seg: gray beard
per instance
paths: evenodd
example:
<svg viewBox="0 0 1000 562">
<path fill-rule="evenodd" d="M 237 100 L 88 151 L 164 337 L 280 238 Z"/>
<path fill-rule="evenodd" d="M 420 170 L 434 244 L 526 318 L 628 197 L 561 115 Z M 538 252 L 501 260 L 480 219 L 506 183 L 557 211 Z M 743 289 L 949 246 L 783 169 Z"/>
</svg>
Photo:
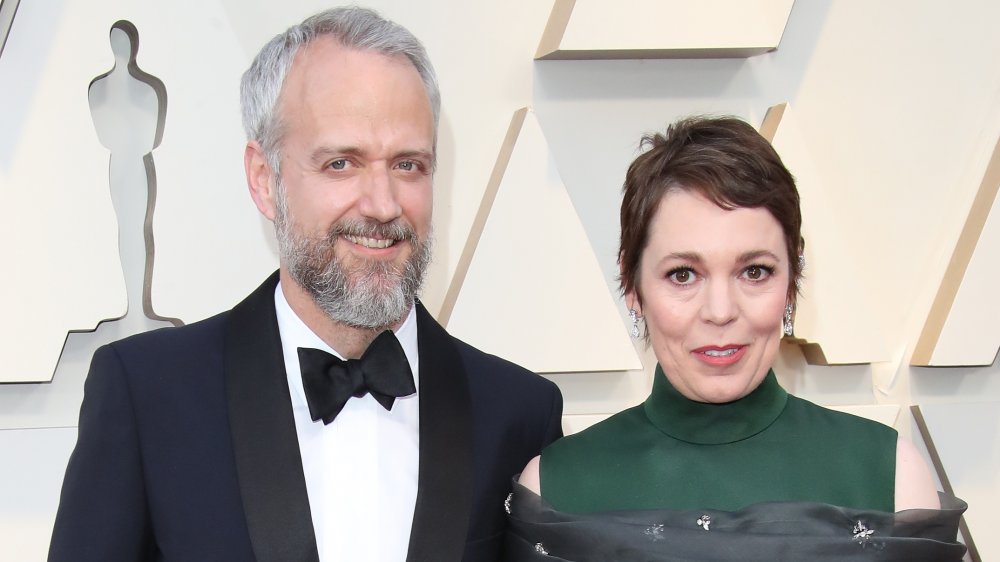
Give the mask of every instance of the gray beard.
<svg viewBox="0 0 1000 562">
<path fill-rule="evenodd" d="M 431 235 L 421 241 L 410 226 L 400 222 L 382 223 L 359 221 L 344 221 L 335 223 L 324 238 L 310 238 L 292 230 L 283 201 L 279 203 L 275 226 L 280 256 L 292 279 L 308 293 L 318 307 L 334 320 L 352 327 L 375 330 L 387 329 L 399 322 L 408 314 L 422 285 L 431 256 Z M 337 238 L 345 234 L 366 237 L 391 238 L 412 244 L 413 252 L 400 268 L 393 263 L 378 260 L 364 261 L 349 271 L 333 251 Z"/>
</svg>

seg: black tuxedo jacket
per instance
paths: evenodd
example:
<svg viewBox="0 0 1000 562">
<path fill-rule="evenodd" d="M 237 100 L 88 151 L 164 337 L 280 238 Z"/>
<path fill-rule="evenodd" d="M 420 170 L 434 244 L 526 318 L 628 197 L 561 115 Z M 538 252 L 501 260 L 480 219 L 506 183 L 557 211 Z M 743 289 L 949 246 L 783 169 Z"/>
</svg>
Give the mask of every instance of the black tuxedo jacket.
<svg viewBox="0 0 1000 562">
<path fill-rule="evenodd" d="M 101 348 L 94 354 L 81 411 L 78 442 L 68 464 L 49 554 L 49 561 L 97 562 L 146 560 L 294 562 L 318 559 L 275 314 L 273 295 L 278 275 L 273 276 L 233 310 L 191 325 L 141 334 Z M 451 336 L 418 303 L 417 314 L 420 362 L 419 459 L 418 489 L 407 562 L 490 561 L 497 559 L 505 520 L 504 503 L 512 476 L 560 434 L 561 397 L 555 385 L 513 364 L 470 347 Z"/>
</svg>

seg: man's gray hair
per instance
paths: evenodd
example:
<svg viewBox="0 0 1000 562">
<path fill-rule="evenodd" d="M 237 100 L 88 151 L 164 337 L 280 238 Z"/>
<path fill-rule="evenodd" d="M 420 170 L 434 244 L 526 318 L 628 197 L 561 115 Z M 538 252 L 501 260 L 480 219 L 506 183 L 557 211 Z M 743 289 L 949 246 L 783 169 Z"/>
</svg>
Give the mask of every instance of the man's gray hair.
<svg viewBox="0 0 1000 562">
<path fill-rule="evenodd" d="M 371 51 L 390 56 L 404 54 L 415 67 L 423 82 L 432 109 L 435 148 L 440 111 L 440 94 L 434 70 L 423 46 L 413 34 L 403 27 L 382 17 L 373 10 L 351 6 L 330 9 L 314 15 L 276 36 L 263 47 L 241 79 L 241 103 L 243 124 L 248 140 L 255 140 L 260 144 L 275 175 L 280 177 L 280 148 L 283 132 L 277 106 L 284 82 L 298 49 L 323 36 L 331 36 L 346 48 Z"/>
</svg>

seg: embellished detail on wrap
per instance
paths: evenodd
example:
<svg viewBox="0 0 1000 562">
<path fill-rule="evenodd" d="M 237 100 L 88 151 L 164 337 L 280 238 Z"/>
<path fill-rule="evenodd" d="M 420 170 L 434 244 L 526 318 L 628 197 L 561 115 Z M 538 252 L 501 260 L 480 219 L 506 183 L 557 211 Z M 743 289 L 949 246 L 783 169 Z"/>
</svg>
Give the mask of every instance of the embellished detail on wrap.
<svg viewBox="0 0 1000 562">
<path fill-rule="evenodd" d="M 939 492 L 942 510 L 916 509 L 897 512 L 852 509 L 814 502 L 771 502 L 755 504 L 736 511 L 714 511 L 708 517 L 703 510 L 629 510 L 574 514 L 557 511 L 542 498 L 515 482 L 507 533 L 504 540 L 504 562 L 545 562 L 553 558 L 576 562 L 673 562 L 695 560 L 733 562 L 749 560 L 831 562 L 880 560 L 905 560 L 909 562 L 960 562 L 966 549 L 957 539 L 959 520 L 968 506 L 960 499 Z"/>
</svg>

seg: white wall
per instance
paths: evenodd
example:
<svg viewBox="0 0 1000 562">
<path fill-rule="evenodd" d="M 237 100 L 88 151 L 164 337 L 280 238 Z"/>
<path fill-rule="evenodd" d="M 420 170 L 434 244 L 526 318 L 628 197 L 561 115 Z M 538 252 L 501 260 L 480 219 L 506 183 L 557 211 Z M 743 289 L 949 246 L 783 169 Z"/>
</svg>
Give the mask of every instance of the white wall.
<svg viewBox="0 0 1000 562">
<path fill-rule="evenodd" d="M 425 41 L 440 76 L 444 101 L 435 192 L 436 261 L 424 300 L 433 308 L 440 304 L 514 110 L 532 104 L 613 295 L 620 185 L 641 135 L 689 113 L 732 113 L 758 123 L 769 105 L 789 101 L 829 192 L 830 212 L 847 220 L 869 242 L 836 275 L 861 276 L 874 305 L 869 315 L 883 326 L 891 361 L 872 365 L 824 367 L 806 365 L 796 347 L 784 348 L 775 369 L 791 392 L 826 405 L 913 404 L 1000 400 L 999 367 L 933 369 L 908 367 L 909 358 L 1000 130 L 1000 69 L 994 61 L 1000 42 L 992 27 L 1000 18 L 1000 4 L 986 0 L 964 3 L 960 10 L 940 3 L 887 0 L 799 1 L 793 9 L 779 50 L 747 60 L 531 61 L 551 5 L 535 0 L 480 2 L 387 0 L 367 3 L 405 25 Z M 155 220 L 157 251 L 153 303 L 160 313 L 190 321 L 230 307 L 276 264 L 267 224 L 256 216 L 243 187 L 235 80 L 259 45 L 275 32 L 326 5 L 310 0 L 277 3 L 224 0 L 158 5 L 109 1 L 83 19 L 80 0 L 61 0 L 45 6 L 54 22 L 73 14 L 73 28 L 95 34 L 105 46 L 109 27 L 118 17 L 134 20 L 140 32 L 139 66 L 164 80 L 168 93 L 166 134 L 155 153 L 159 194 Z M 61 471 L 70 449 L 65 434 L 74 426 L 74 391 L 59 399 L 55 389 L 79 384 L 89 360 L 81 345 L 67 348 L 62 373 L 51 385 L 0 385 L 0 530 L 0 559 L 43 560 Z M 551 374 L 565 393 L 567 415 L 606 414 L 644 400 L 652 363 L 646 352 L 646 372 Z M 7 275 L 30 273 L 12 252 L 30 242 L 58 244 L 73 233 L 60 233 L 61 224 L 26 224 L 27 235 L 0 240 Z M 37 42 L 36 61 L 84 54 L 50 51 L 52 37 L 43 20 L 34 28 L 19 27 L 27 18 L 15 21 L 10 41 Z M 23 147 L 24 137 L 0 126 L 0 165 Z M 48 131 L 54 147 L 66 135 L 84 142 L 94 134 L 85 115 L 76 131 Z M 99 60 L 80 60 L 87 81 L 110 68 L 110 51 Z M 29 100 L 42 81 L 28 78 L 0 86 L 17 89 Z M 100 176 L 108 154 L 99 151 L 90 173 Z M 88 287 L 85 269 L 61 281 Z M 106 229 L 113 215 L 106 200 L 97 228 Z M 913 434 L 905 407 L 896 427 Z M 544 321 L 544 311 L 525 311 L 525 322 Z M 53 165 L 52 152 L 31 156 L 43 165 Z M 3 183 L 4 198 L 25 186 Z M 86 97 L 86 82 L 65 85 Z M 79 179 L 104 186 L 106 176 Z M 32 337 L 22 330 L 9 345 Z M 968 433 L 968 448 L 976 448 L 975 433 Z"/>
</svg>

